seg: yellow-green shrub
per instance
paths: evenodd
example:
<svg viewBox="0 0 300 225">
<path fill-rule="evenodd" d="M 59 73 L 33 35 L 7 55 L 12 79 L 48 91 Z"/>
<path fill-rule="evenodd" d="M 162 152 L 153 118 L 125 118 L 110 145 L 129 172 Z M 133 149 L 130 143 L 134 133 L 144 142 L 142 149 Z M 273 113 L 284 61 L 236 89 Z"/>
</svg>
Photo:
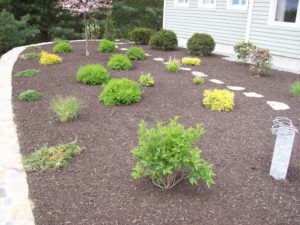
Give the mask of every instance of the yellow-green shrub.
<svg viewBox="0 0 300 225">
<path fill-rule="evenodd" d="M 201 62 L 201 59 L 193 57 L 185 57 L 183 58 L 182 59 L 182 63 L 183 65 L 187 65 L 200 66 Z"/>
<path fill-rule="evenodd" d="M 45 51 L 42 51 L 40 57 L 40 64 L 44 65 L 48 65 L 62 63 L 62 58 L 59 56 L 58 55 L 49 53 Z"/>
<path fill-rule="evenodd" d="M 216 111 L 223 111 L 227 112 L 232 110 L 235 104 L 234 103 L 234 97 L 235 97 L 234 93 L 226 89 L 221 90 L 219 89 L 216 89 L 212 90 L 205 90 L 204 92 L 204 96 L 203 103 L 206 108 Z"/>
</svg>

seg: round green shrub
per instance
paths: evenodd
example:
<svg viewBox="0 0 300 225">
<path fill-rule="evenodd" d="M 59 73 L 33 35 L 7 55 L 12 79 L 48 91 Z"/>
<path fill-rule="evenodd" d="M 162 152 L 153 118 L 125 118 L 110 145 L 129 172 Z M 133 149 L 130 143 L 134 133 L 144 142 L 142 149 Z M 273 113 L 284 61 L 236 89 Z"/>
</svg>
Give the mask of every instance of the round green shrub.
<svg viewBox="0 0 300 225">
<path fill-rule="evenodd" d="M 169 50 L 173 50 L 177 48 L 178 46 L 178 42 L 176 34 L 173 31 L 169 30 L 162 29 L 154 34 L 150 39 L 149 43 L 150 47 L 154 49 Z"/>
<path fill-rule="evenodd" d="M 150 29 L 149 28 L 137 27 L 138 28 L 134 28 L 132 32 L 131 30 L 130 37 L 130 39 L 136 43 L 137 44 L 143 45 L 147 45 L 148 44 L 152 34 L 153 34 L 153 31 Z"/>
<path fill-rule="evenodd" d="M 121 54 L 114 54 L 116 55 L 112 55 L 109 60 L 108 65 L 109 68 L 115 70 L 127 70 L 131 68 L 132 68 L 132 64 L 127 55 Z"/>
<path fill-rule="evenodd" d="M 211 54 L 215 47 L 215 42 L 213 38 L 208 34 L 202 33 L 195 33 L 188 41 L 187 46 L 188 52 L 192 54 L 192 55 L 201 56 L 207 56 Z"/>
<path fill-rule="evenodd" d="M 103 53 L 107 53 L 114 52 L 116 48 L 115 43 L 112 41 L 105 39 L 101 41 L 98 48 L 98 51 Z"/>
<path fill-rule="evenodd" d="M 141 98 L 141 91 L 138 83 L 134 81 L 130 80 L 126 78 L 121 78 L 123 79 L 111 79 L 105 86 L 103 90 L 99 96 L 99 101 L 104 103 L 104 104 L 108 106 L 123 105 L 129 105 L 133 103 L 140 102 Z"/>
<path fill-rule="evenodd" d="M 102 65 L 98 64 L 89 64 L 84 66 L 83 66 L 78 69 L 76 77 L 77 81 L 78 81 L 84 84 L 93 85 L 100 85 L 106 83 L 109 79 L 109 74 L 108 72 Z"/>
<path fill-rule="evenodd" d="M 29 89 L 29 90 L 24 91 L 20 93 L 19 98 L 20 100 L 25 101 L 35 101 L 39 99 L 41 95 L 38 91 Z"/>
<path fill-rule="evenodd" d="M 128 58 L 131 60 L 144 60 L 146 57 L 145 53 L 143 49 L 139 47 L 133 47 L 129 49 L 127 53 Z"/>
<path fill-rule="evenodd" d="M 57 42 L 54 46 L 52 50 L 55 53 L 65 53 L 72 52 L 73 50 L 71 44 L 67 41 L 61 41 Z"/>
</svg>

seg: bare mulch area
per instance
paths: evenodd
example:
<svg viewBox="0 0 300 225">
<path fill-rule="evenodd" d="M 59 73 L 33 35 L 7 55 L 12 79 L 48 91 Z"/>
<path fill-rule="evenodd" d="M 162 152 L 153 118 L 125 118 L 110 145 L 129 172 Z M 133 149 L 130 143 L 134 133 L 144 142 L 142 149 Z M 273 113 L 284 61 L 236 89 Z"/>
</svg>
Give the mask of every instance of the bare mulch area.
<svg viewBox="0 0 300 225">
<path fill-rule="evenodd" d="M 150 72 L 156 81 L 156 86 L 149 88 L 142 87 L 143 97 L 140 103 L 128 106 L 108 107 L 98 102 L 98 96 L 102 89 L 100 86 L 89 86 L 78 83 L 74 77 L 79 67 L 88 63 L 99 63 L 106 65 L 111 54 L 98 54 L 97 49 L 98 43 L 94 42 L 90 44 L 91 56 L 85 57 L 84 43 L 73 43 L 74 52 L 62 55 L 64 59 L 62 64 L 46 66 L 39 65 L 37 60 L 30 61 L 18 60 L 14 68 L 14 72 L 31 68 L 40 68 L 40 75 L 29 78 L 13 77 L 13 92 L 15 119 L 17 125 L 22 155 L 29 154 L 46 143 L 53 145 L 69 142 L 77 138 L 79 144 L 85 150 L 67 166 L 54 172 L 28 173 L 30 196 L 34 204 L 34 214 L 37 225 L 59 225 L 63 224 L 82 225 L 119 224 L 159 225 L 240 224 L 246 225 L 271 224 L 300 224 L 300 137 L 296 138 L 287 181 L 276 181 L 268 175 L 276 137 L 271 132 L 272 120 L 277 116 L 286 116 L 293 120 L 295 126 L 300 127 L 300 113 L 299 100 L 290 96 L 289 85 L 300 77 L 296 75 L 274 70 L 272 76 L 262 78 L 251 76 L 247 66 L 224 60 L 219 56 L 203 57 L 202 65 L 193 69 L 208 74 L 210 79 L 220 79 L 227 85 L 243 86 L 248 91 L 253 91 L 265 95 L 262 99 L 245 97 L 241 92 L 236 92 L 236 107 L 229 113 L 212 112 L 202 106 L 203 90 L 211 88 L 225 88 L 224 85 L 213 84 L 207 80 L 203 86 L 193 85 L 191 71 L 182 71 L 177 74 L 168 73 L 161 62 L 154 61 L 149 56 L 146 61 L 134 62 L 134 68 L 129 71 L 110 71 L 112 78 L 127 77 L 137 82 L 141 72 Z M 161 190 L 146 179 L 135 181 L 130 176 L 134 161 L 130 151 L 137 145 L 137 133 L 138 123 L 143 119 L 152 126 L 159 120 L 166 121 L 178 114 L 181 122 L 188 126 L 192 126 L 201 121 L 207 131 L 197 145 L 202 148 L 204 158 L 214 165 L 215 185 L 208 189 L 201 182 L 196 186 L 192 186 L 185 180 L 171 190 Z M 74 96 L 82 102 L 83 108 L 78 119 L 73 122 L 64 124 L 54 120 L 50 107 L 51 101 L 58 95 L 67 96 Z M 42 93 L 42 98 L 36 102 L 20 102 L 17 95 L 24 89 L 36 89 Z M 164 58 L 175 57 L 179 59 L 187 54 L 183 49 L 168 52 L 156 51 L 143 47 L 151 55 Z M 266 104 L 267 100 L 284 102 L 292 108 L 285 111 L 274 111 Z M 53 45 L 43 46 L 43 49 L 50 51 Z M 130 47 L 130 45 L 120 45 L 120 47 Z"/>
</svg>

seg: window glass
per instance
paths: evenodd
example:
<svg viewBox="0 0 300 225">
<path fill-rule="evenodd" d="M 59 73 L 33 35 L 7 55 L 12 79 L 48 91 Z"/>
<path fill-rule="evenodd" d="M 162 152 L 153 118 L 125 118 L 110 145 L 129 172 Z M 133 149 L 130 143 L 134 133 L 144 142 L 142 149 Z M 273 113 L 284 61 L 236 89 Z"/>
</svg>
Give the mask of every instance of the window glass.
<svg viewBox="0 0 300 225">
<path fill-rule="evenodd" d="M 296 23 L 298 4 L 299 4 L 299 0 L 277 0 L 277 4 L 275 17 L 275 21 L 284 22 L 289 22 Z"/>
<path fill-rule="evenodd" d="M 210 4 L 214 4 L 215 2 L 215 0 L 203 0 L 203 4 L 205 5 Z"/>
</svg>

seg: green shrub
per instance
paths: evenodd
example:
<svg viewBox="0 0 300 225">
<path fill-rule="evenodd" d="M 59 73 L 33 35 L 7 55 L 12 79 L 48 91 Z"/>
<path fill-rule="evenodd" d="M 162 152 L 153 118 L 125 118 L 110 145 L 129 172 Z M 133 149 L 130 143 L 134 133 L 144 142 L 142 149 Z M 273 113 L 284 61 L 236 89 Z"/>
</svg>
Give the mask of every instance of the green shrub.
<svg viewBox="0 0 300 225">
<path fill-rule="evenodd" d="M 69 41 L 61 41 L 57 42 L 54 46 L 52 50 L 55 53 L 65 53 L 72 52 L 73 50 L 73 49 Z"/>
<path fill-rule="evenodd" d="M 129 49 L 127 53 L 128 58 L 131 60 L 144 60 L 146 57 L 145 53 L 143 49 L 139 47 L 133 47 Z"/>
<path fill-rule="evenodd" d="M 108 84 L 104 86 L 104 88 L 99 97 L 99 101 L 104 103 L 104 104 L 109 106 L 122 105 L 129 105 L 133 103 L 140 102 L 141 98 L 141 93 L 139 85 L 135 82 L 126 78 L 121 78 L 123 79 L 111 79 L 108 83 Z"/>
<path fill-rule="evenodd" d="M 180 68 L 180 62 L 178 60 L 174 59 L 173 60 L 169 60 L 169 61 L 166 65 L 166 69 L 170 72 L 176 73 L 179 72 Z"/>
<path fill-rule="evenodd" d="M 293 96 L 297 97 L 300 96 L 300 81 L 298 81 L 300 80 L 296 81 L 292 84 L 291 88 L 291 92 Z"/>
<path fill-rule="evenodd" d="M 247 63 L 250 60 L 252 52 L 256 47 L 255 45 L 250 42 L 247 42 L 243 41 L 238 43 L 234 46 L 234 51 L 236 52 L 238 59 L 242 60 L 243 63 Z"/>
<path fill-rule="evenodd" d="M 152 77 L 150 73 L 148 74 L 142 74 L 139 78 L 139 80 L 140 84 L 147 87 L 154 86 L 155 82 L 153 77 Z"/>
<path fill-rule="evenodd" d="M 19 98 L 20 100 L 25 101 L 35 101 L 39 99 L 41 95 L 38 91 L 29 89 L 29 90 L 24 91 L 20 93 Z"/>
<path fill-rule="evenodd" d="M 109 74 L 108 72 L 102 65 L 98 64 L 89 64 L 79 68 L 78 72 L 77 70 L 76 80 L 84 84 L 93 85 L 100 85 L 108 82 L 109 78 Z"/>
<path fill-rule="evenodd" d="M 149 43 L 150 47 L 154 49 L 169 50 L 173 50 L 177 48 L 178 46 L 178 42 L 176 34 L 173 31 L 169 30 L 162 29 L 154 34 L 150 39 Z"/>
<path fill-rule="evenodd" d="M 39 54 L 37 53 L 31 52 L 33 53 L 25 53 L 20 55 L 20 58 L 26 60 L 30 60 L 35 59 L 39 57 Z"/>
<path fill-rule="evenodd" d="M 130 39 L 136 43 L 137 44 L 143 45 L 147 45 L 148 44 L 152 34 L 153 34 L 153 31 L 150 29 L 149 28 L 137 27 L 138 28 L 134 28 L 132 32 L 131 30 L 130 37 Z"/>
<path fill-rule="evenodd" d="M 212 90 L 205 90 L 204 92 L 204 96 L 203 103 L 205 107 L 211 110 L 218 111 L 222 111 L 227 112 L 232 110 L 235 104 L 234 101 L 235 94 L 232 92 L 226 89 L 222 90 L 216 89 Z"/>
<path fill-rule="evenodd" d="M 24 70 L 16 73 L 16 76 L 19 77 L 29 77 L 36 76 L 39 72 L 39 70 L 35 69 L 26 69 L 28 70 Z"/>
<path fill-rule="evenodd" d="M 269 50 L 267 49 L 259 48 L 255 48 L 252 53 L 251 60 L 252 64 L 250 67 L 250 71 L 256 74 L 257 75 L 266 75 L 271 73 L 271 65 L 272 57 Z"/>
<path fill-rule="evenodd" d="M 193 83 L 196 85 L 202 85 L 204 83 L 204 79 L 200 77 L 194 77 L 193 79 Z"/>
<path fill-rule="evenodd" d="M 109 60 L 108 65 L 109 68 L 115 70 L 130 70 L 128 69 L 132 68 L 132 64 L 127 55 L 121 54 L 114 54 L 116 55 L 112 55 Z"/>
<path fill-rule="evenodd" d="M 79 112 L 81 107 L 80 102 L 74 97 L 58 97 L 53 103 L 52 108 L 54 112 L 57 119 L 61 122 L 68 122 L 73 120 L 78 117 Z"/>
<path fill-rule="evenodd" d="M 32 45 L 27 47 L 26 46 L 26 50 L 31 51 L 37 51 L 41 50 L 41 47 L 40 46 Z"/>
<path fill-rule="evenodd" d="M 215 47 L 215 42 L 213 38 L 208 34 L 202 33 L 195 33 L 188 41 L 187 46 L 188 52 L 192 54 L 192 55 L 201 56 L 207 56 L 211 54 Z"/>
<path fill-rule="evenodd" d="M 98 51 L 104 53 L 114 52 L 116 48 L 115 43 L 112 41 L 105 39 L 101 41 L 98 48 Z"/>
<path fill-rule="evenodd" d="M 40 149 L 34 152 L 29 155 L 24 157 L 23 162 L 24 160 L 24 166 L 26 171 L 30 172 L 35 171 L 41 171 L 54 170 L 69 164 L 74 156 L 79 155 L 81 151 L 81 147 L 77 146 L 76 142 L 71 142 L 66 144 L 49 147 L 45 145 Z"/>
<path fill-rule="evenodd" d="M 192 146 L 194 142 L 198 141 L 205 131 L 201 124 L 196 124 L 196 128 L 190 128 L 186 129 L 183 125 L 178 122 L 178 117 L 170 120 L 169 124 L 164 125 L 163 123 L 158 122 L 155 128 L 149 129 L 143 120 L 139 125 L 138 137 L 139 141 L 139 146 L 132 150 L 134 157 L 139 161 L 135 164 L 132 176 L 134 179 L 138 179 L 142 177 L 148 177 L 152 179 L 153 183 L 162 188 L 171 188 L 181 181 L 183 178 L 187 178 L 189 182 L 193 185 L 197 184 L 200 179 L 204 180 L 209 188 L 214 183 L 213 176 L 212 166 L 201 157 L 201 150 L 197 147 Z"/>
</svg>

